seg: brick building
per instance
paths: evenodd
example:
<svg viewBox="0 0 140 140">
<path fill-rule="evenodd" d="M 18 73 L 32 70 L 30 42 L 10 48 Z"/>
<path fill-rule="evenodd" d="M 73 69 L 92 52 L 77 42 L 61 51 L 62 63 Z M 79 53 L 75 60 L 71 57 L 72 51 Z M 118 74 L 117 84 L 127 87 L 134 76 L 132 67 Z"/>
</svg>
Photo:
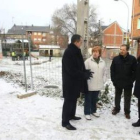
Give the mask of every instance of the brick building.
<svg viewBox="0 0 140 140">
<path fill-rule="evenodd" d="M 29 51 L 28 50 L 28 42 L 30 39 L 32 50 L 35 51 L 39 51 L 39 46 L 42 45 L 46 45 L 59 46 L 59 50 L 62 51 L 67 47 L 68 43 L 68 36 L 60 34 L 59 32 L 56 32 L 51 29 L 50 26 L 33 26 L 35 25 L 29 26 L 25 26 L 15 25 L 10 29 L 9 29 L 7 33 L 1 33 L 0 35 L 0 39 L 2 43 L 2 51 L 4 56 L 9 55 L 12 50 L 14 50 L 18 52 L 21 51 L 22 47 L 21 43 L 23 38 L 24 46 L 25 50 Z"/>
<path fill-rule="evenodd" d="M 103 30 L 103 39 L 102 37 L 103 45 L 106 46 L 115 46 L 113 47 L 117 46 L 120 46 L 123 42 L 123 38 L 124 38 L 122 29 L 121 28 L 117 22 L 114 22 L 111 24 Z"/>
<path fill-rule="evenodd" d="M 99 30 L 100 31 L 95 32 L 93 39 L 94 41 L 93 45 L 90 44 L 90 46 L 92 46 L 96 44 L 100 44 L 105 48 L 104 50 L 103 57 L 110 57 L 118 54 L 119 48 L 121 44 L 125 44 L 126 42 L 126 31 L 120 27 L 120 26 L 116 21 L 107 26 L 101 26 Z"/>
<path fill-rule="evenodd" d="M 137 49 L 137 56 L 140 56 L 140 0 L 133 0 L 132 15 L 131 29 L 132 35 L 131 33 L 133 42 L 133 47 L 136 47 Z"/>
<path fill-rule="evenodd" d="M 120 27 L 120 26 L 116 21 L 107 26 L 101 26 L 100 29 L 101 30 L 99 30 L 94 33 L 93 38 L 92 36 L 89 43 L 92 43 L 91 39 L 92 41 L 93 39 L 93 44 L 90 44 L 90 46 L 93 46 L 95 44 L 100 44 L 100 43 L 104 46 L 110 46 L 115 47 L 115 46 L 117 47 L 124 43 L 126 43 L 126 31 Z"/>
<path fill-rule="evenodd" d="M 38 49 L 39 47 L 39 45 L 59 45 L 61 49 L 62 48 L 65 48 L 67 46 L 68 42 L 68 37 L 64 35 L 62 35 L 59 33 L 54 33 L 50 27 L 51 26 L 33 26 L 35 25 L 29 26 L 25 26 L 15 25 L 10 29 L 9 29 L 7 34 L 6 35 L 7 38 L 21 39 L 23 34 L 23 38 L 26 39 L 28 39 L 30 36 L 34 49 Z"/>
</svg>

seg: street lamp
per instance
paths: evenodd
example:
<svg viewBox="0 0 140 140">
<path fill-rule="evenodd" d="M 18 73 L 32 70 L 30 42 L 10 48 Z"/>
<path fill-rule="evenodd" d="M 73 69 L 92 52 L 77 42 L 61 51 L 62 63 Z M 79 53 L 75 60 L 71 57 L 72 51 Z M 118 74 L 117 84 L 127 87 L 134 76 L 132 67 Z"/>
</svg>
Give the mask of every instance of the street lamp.
<svg viewBox="0 0 140 140">
<path fill-rule="evenodd" d="M 126 5 L 128 12 L 127 23 L 127 27 L 126 38 L 126 42 L 128 38 L 129 37 L 128 32 L 129 18 L 129 9 L 128 5 L 125 1 L 121 0 L 113 0 L 116 1 L 121 1 Z"/>
</svg>

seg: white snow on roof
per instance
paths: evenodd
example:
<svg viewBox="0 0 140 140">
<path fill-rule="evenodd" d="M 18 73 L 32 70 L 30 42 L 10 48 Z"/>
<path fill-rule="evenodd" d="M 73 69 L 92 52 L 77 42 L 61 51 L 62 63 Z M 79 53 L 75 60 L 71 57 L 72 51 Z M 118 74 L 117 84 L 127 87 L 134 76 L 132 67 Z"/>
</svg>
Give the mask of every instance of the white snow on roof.
<svg viewBox="0 0 140 140">
<path fill-rule="evenodd" d="M 39 49 L 57 49 L 61 47 L 57 45 L 39 45 Z"/>
<path fill-rule="evenodd" d="M 15 43 L 15 39 L 6 39 L 6 43 L 13 44 L 11 43 Z"/>
<path fill-rule="evenodd" d="M 21 40 L 17 39 L 6 39 L 6 43 L 13 44 L 11 43 L 16 43 L 16 41 L 19 41 L 17 40 L 21 41 L 22 43 L 22 39 L 19 39 Z M 25 43 L 28 43 L 28 40 L 27 39 L 23 39 L 24 44 Z"/>
<path fill-rule="evenodd" d="M 107 46 L 104 48 L 111 49 L 120 49 L 120 46 Z"/>
<path fill-rule="evenodd" d="M 26 39 L 24 39 L 23 42 L 28 43 L 28 40 Z M 21 40 L 20 40 L 21 42 L 23 41 Z"/>
</svg>

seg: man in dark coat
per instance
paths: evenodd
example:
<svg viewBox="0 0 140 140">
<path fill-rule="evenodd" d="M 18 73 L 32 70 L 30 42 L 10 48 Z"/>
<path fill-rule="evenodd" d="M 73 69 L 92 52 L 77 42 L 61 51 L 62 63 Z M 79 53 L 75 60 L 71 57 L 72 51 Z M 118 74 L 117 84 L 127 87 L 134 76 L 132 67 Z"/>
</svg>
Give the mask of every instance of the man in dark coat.
<svg viewBox="0 0 140 140">
<path fill-rule="evenodd" d="M 81 52 L 80 47 L 82 44 L 82 39 L 80 35 L 76 34 L 72 36 L 71 40 L 71 44 L 69 44 L 67 49 L 65 51 L 62 60 L 62 81 L 64 102 L 63 106 L 62 115 L 62 126 L 67 128 L 69 130 L 76 130 L 76 128 L 71 125 L 69 121 L 72 119 L 75 120 L 80 120 L 81 118 L 75 116 L 76 110 L 76 106 L 77 98 L 79 98 L 81 90 L 84 92 L 88 91 L 87 90 L 87 78 L 88 80 L 91 76 L 92 78 L 92 72 L 89 71 L 91 70 L 85 70 L 85 67 L 83 59 Z"/>
<path fill-rule="evenodd" d="M 140 55 L 137 60 L 137 65 L 136 76 L 136 80 L 134 90 L 134 94 L 138 99 L 138 116 L 139 118 L 137 122 L 132 124 L 132 126 L 136 127 L 140 127 Z"/>
<path fill-rule="evenodd" d="M 113 115 L 116 115 L 120 110 L 120 104 L 122 92 L 124 89 L 124 107 L 125 117 L 128 119 L 130 119 L 130 105 L 132 92 L 133 82 L 135 81 L 136 65 L 137 65 L 136 58 L 128 53 L 129 47 L 126 45 L 124 44 L 120 46 L 120 54 L 113 59 L 111 66 L 111 79 L 115 88 L 115 106 L 112 112 Z"/>
</svg>

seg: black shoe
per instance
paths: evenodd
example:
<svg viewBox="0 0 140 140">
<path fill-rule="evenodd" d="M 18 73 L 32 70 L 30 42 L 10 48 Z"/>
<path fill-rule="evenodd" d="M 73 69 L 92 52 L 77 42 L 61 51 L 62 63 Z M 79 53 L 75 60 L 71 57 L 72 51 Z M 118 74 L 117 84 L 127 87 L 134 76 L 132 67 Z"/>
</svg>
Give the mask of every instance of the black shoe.
<svg viewBox="0 0 140 140">
<path fill-rule="evenodd" d="M 75 116 L 70 119 L 72 120 L 80 120 L 81 118 L 82 117 L 77 117 Z"/>
<path fill-rule="evenodd" d="M 136 123 L 132 123 L 132 126 L 135 127 L 140 127 L 140 121 L 139 119 Z"/>
<path fill-rule="evenodd" d="M 130 117 L 131 119 L 130 114 L 125 114 L 126 119 L 130 119 Z"/>
<path fill-rule="evenodd" d="M 115 115 L 120 112 L 118 109 L 117 111 L 115 107 L 112 111 L 112 115 Z"/>
<path fill-rule="evenodd" d="M 61 125 L 64 127 L 69 130 L 75 130 L 77 129 L 70 124 L 66 124 L 68 125 Z"/>
</svg>

